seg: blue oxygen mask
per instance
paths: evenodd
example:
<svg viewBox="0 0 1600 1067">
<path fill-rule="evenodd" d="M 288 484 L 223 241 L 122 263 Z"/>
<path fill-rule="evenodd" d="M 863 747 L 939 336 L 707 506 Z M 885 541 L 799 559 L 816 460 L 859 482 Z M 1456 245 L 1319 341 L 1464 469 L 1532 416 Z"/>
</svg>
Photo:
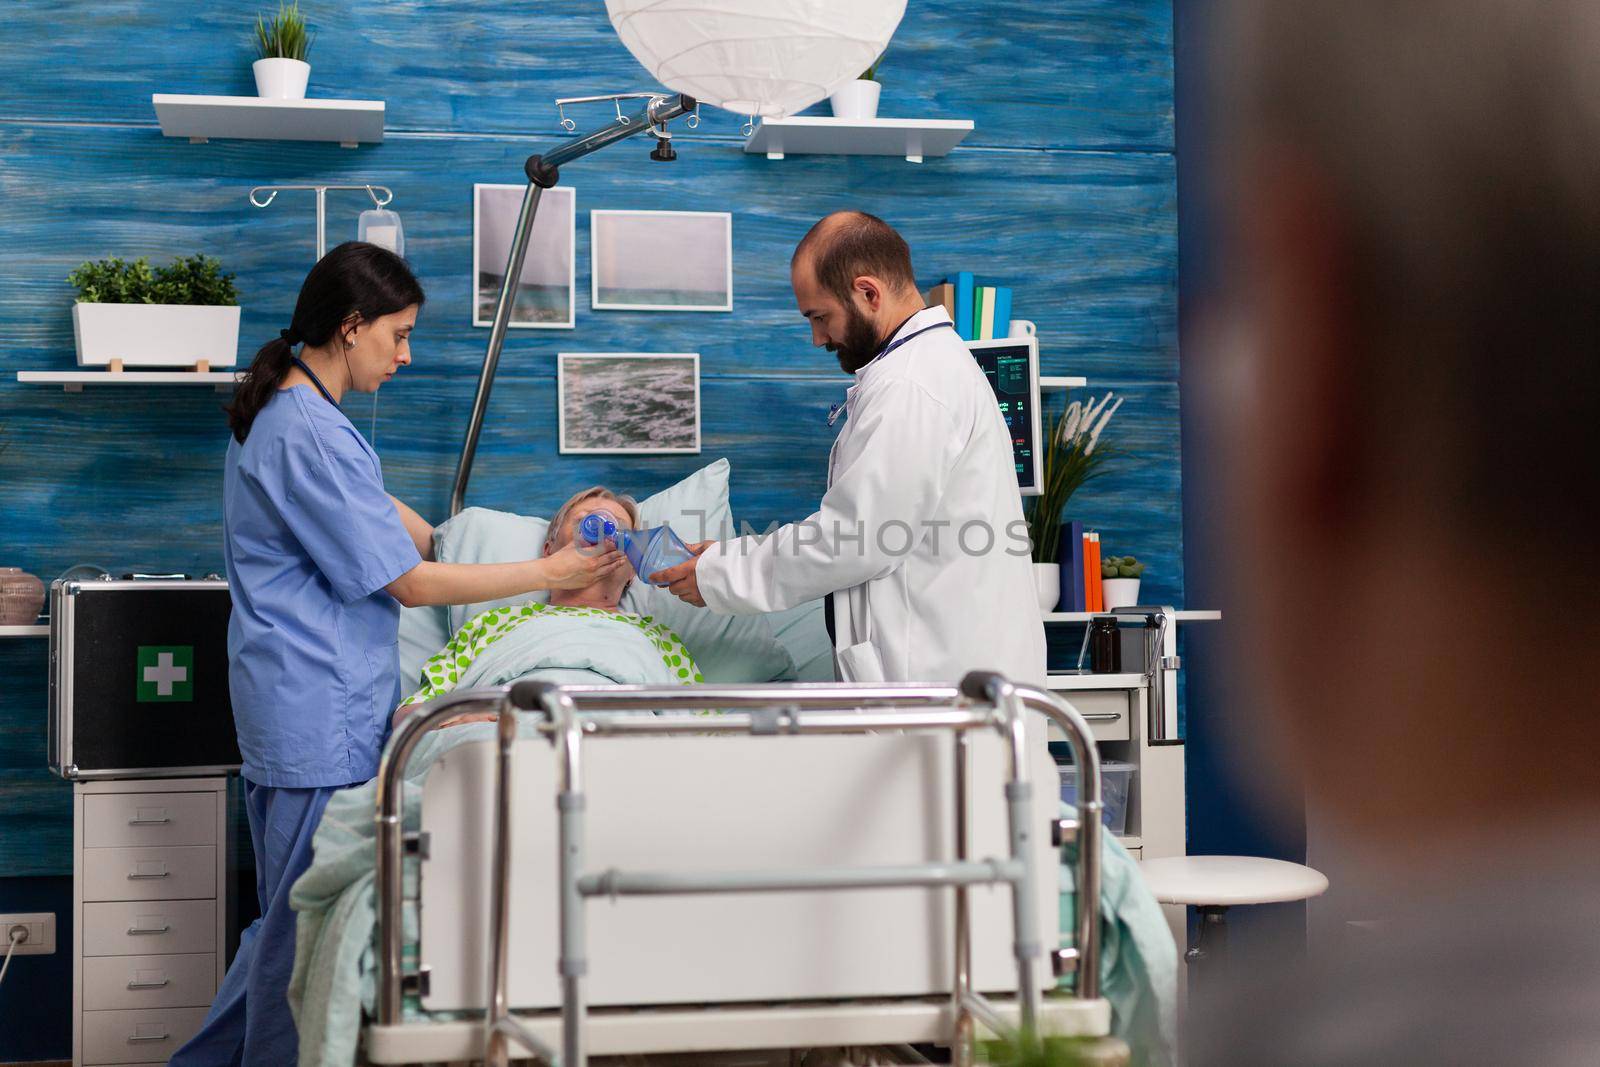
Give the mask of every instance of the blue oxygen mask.
<svg viewBox="0 0 1600 1067">
<path fill-rule="evenodd" d="M 609 540 L 622 550 L 640 579 L 657 586 L 666 584 L 652 581 L 650 576 L 693 558 L 693 554 L 668 524 L 636 531 L 618 525 L 614 515 L 604 510 L 595 510 L 581 519 L 574 540 L 583 547 L 595 547 Z"/>
</svg>

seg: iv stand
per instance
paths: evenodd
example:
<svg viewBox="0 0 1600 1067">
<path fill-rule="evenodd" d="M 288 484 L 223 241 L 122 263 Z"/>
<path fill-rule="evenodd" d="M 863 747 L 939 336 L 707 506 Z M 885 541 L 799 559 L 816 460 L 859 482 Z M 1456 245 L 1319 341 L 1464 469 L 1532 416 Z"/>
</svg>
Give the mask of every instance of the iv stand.
<svg viewBox="0 0 1600 1067">
<path fill-rule="evenodd" d="M 379 209 L 393 200 L 393 192 L 385 186 L 368 184 L 290 184 L 259 186 L 252 188 L 249 194 L 250 203 L 257 208 L 265 208 L 273 202 L 281 190 L 314 190 L 316 194 L 316 257 L 319 261 L 326 253 L 325 224 L 325 198 L 328 190 L 365 190 Z M 257 200 L 257 194 L 263 192 L 267 194 L 264 200 Z"/>
<path fill-rule="evenodd" d="M 665 123 L 696 110 L 696 100 L 686 95 L 649 94 L 648 104 L 630 115 L 623 115 L 618 105 L 618 119 L 541 155 L 531 155 L 523 167 L 529 183 L 520 212 L 499 297 L 451 496 L 450 513 L 453 517 L 461 511 L 492 386 L 503 345 L 542 190 L 554 187 L 559 181 L 558 168 L 617 141 L 648 131 L 660 141 L 665 135 Z M 670 154 L 652 157 L 668 160 Z"/>
</svg>

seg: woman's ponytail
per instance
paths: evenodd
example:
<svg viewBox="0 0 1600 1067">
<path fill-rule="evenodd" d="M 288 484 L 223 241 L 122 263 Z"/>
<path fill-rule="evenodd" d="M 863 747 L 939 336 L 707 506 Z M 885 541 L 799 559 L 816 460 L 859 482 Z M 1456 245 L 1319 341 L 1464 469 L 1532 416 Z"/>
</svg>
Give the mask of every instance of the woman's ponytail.
<svg viewBox="0 0 1600 1067">
<path fill-rule="evenodd" d="M 240 444 L 244 442 L 259 411 L 272 397 L 293 365 L 294 344 L 298 339 L 291 330 L 281 330 L 279 336 L 260 348 L 249 367 L 239 379 L 235 389 L 233 403 L 224 406 L 233 436 Z"/>
<path fill-rule="evenodd" d="M 243 444 L 258 413 L 272 398 L 293 365 L 294 347 L 302 343 L 319 349 L 333 341 L 348 320 L 369 321 L 424 303 L 423 290 L 404 260 L 388 250 L 374 244 L 353 241 L 340 244 L 323 256 L 311 269 L 302 285 L 290 326 L 261 348 L 236 386 L 233 403 L 224 407 L 234 439 Z"/>
</svg>

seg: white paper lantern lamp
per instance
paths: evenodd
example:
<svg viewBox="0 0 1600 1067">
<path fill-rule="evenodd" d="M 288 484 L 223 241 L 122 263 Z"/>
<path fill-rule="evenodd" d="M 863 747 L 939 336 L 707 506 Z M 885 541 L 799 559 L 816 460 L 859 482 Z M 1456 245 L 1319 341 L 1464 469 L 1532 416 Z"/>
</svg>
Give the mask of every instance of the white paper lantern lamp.
<svg viewBox="0 0 1600 1067">
<path fill-rule="evenodd" d="M 605 0 L 610 19 L 624 45 L 664 87 L 743 116 L 782 117 L 802 111 L 858 77 L 882 54 L 903 16 L 906 0 Z"/>
</svg>

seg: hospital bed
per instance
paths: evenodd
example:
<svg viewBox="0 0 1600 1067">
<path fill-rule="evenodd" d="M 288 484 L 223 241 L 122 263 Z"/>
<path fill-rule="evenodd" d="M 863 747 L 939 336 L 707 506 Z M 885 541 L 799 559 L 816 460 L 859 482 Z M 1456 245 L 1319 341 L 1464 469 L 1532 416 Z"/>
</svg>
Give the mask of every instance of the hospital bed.
<svg viewBox="0 0 1600 1067">
<path fill-rule="evenodd" d="M 966 1063 L 975 1032 L 1107 1035 L 1111 1011 L 1099 994 L 1099 908 L 1081 905 L 1066 947 L 1058 931 L 1059 845 L 1076 839 L 1081 860 L 1071 870 L 1077 902 L 1098 901 L 1102 831 L 1097 750 L 1083 718 L 1052 693 L 976 672 L 957 685 L 792 683 L 666 687 L 555 685 L 541 680 L 443 695 L 403 721 L 384 758 L 377 786 L 378 971 L 375 1012 L 363 1031 L 367 1059 L 382 1064 L 531 1057 L 581 1067 L 589 1055 L 926 1043 L 951 1044 Z M 420 741 L 454 715 L 487 711 L 499 717 L 494 734 L 453 748 L 435 763 L 423 786 L 420 831 L 407 832 L 401 817 L 407 763 Z M 1059 819 L 1058 780 L 1044 740 L 1046 719 L 1065 732 L 1083 776 L 1075 820 Z M 407 859 L 417 859 L 418 940 L 412 947 L 404 934 Z M 1076 972 L 1071 994 L 1042 993 L 1063 973 Z M 402 1012 L 413 996 L 424 1011 Z"/>
</svg>

